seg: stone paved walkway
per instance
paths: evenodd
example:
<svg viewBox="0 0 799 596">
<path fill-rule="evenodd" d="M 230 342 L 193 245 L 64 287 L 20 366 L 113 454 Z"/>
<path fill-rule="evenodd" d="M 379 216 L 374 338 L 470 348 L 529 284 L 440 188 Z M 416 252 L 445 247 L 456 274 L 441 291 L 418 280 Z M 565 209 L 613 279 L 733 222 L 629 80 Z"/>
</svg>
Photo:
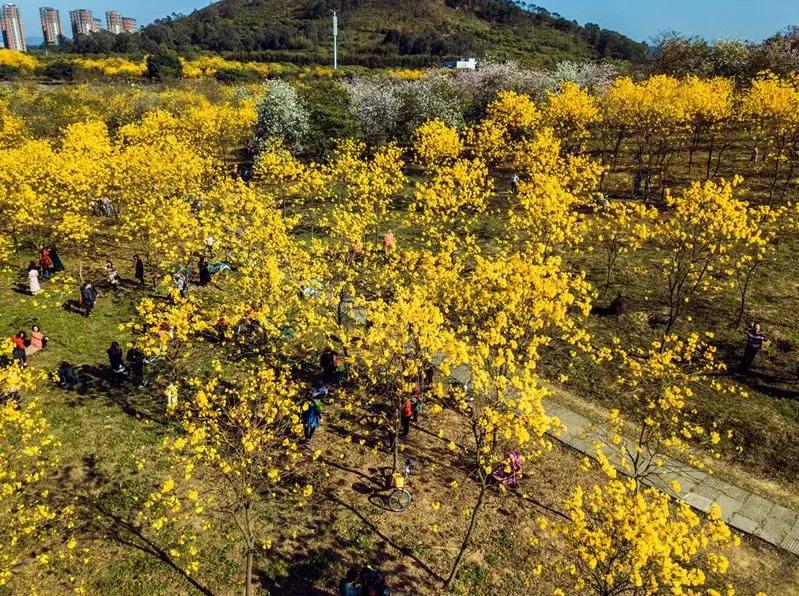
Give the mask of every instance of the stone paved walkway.
<svg viewBox="0 0 799 596">
<path fill-rule="evenodd" d="M 733 528 L 756 537 L 799 556 L 799 514 L 773 502 L 720 480 L 684 463 L 665 457 L 666 462 L 657 475 L 651 478 L 650 484 L 682 500 L 694 508 L 706 512 L 713 503 L 718 503 L 721 508 L 723 519 Z M 566 431 L 553 437 L 584 454 L 591 456 L 595 453 L 594 444 L 602 438 L 602 429 L 597 428 L 590 420 L 575 412 L 550 400 L 543 400 L 547 414 L 557 416 L 566 427 Z M 613 464 L 620 470 L 620 453 L 606 449 L 605 453 Z M 676 494 L 671 487 L 672 481 L 678 481 L 681 490 Z"/>
</svg>

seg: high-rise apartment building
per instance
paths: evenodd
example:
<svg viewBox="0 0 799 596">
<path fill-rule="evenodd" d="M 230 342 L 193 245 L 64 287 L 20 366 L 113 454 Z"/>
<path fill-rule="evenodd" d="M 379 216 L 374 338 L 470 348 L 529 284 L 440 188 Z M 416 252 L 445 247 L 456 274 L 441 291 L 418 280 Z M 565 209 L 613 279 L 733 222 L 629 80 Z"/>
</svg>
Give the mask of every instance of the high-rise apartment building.
<svg viewBox="0 0 799 596">
<path fill-rule="evenodd" d="M 0 9 L 0 30 L 5 48 L 12 50 L 24 52 L 27 51 L 22 22 L 18 8 L 13 4 L 5 4 Z"/>
<path fill-rule="evenodd" d="M 60 44 L 60 40 L 64 37 L 60 17 L 60 12 L 56 9 L 47 7 L 43 7 L 39 9 L 43 35 L 46 46 L 56 46 Z"/>
<path fill-rule="evenodd" d="M 77 9 L 69 12 L 72 33 L 73 37 L 80 34 L 87 35 L 91 33 L 94 27 L 94 21 L 92 11 L 87 9 Z"/>
<path fill-rule="evenodd" d="M 122 31 L 130 33 L 134 33 L 138 31 L 137 22 L 136 24 L 136 19 L 128 17 L 122 17 L 121 20 Z"/>
<path fill-rule="evenodd" d="M 105 15 L 106 17 L 106 26 L 107 30 L 113 34 L 118 34 L 122 32 L 122 19 L 121 14 L 117 11 L 106 11 Z"/>
<path fill-rule="evenodd" d="M 98 32 L 102 30 L 103 28 L 102 24 L 102 20 L 98 18 L 93 18 L 92 21 L 92 26 L 91 31 L 94 32 Z"/>
</svg>

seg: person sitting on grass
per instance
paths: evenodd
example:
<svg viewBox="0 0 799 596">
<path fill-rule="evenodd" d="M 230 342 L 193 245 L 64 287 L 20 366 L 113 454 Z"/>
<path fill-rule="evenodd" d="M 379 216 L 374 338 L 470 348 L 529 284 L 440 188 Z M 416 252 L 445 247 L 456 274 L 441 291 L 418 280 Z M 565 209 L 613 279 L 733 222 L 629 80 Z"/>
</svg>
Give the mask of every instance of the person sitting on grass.
<svg viewBox="0 0 799 596">
<path fill-rule="evenodd" d="M 91 282 L 87 282 L 82 286 L 80 298 L 81 304 L 84 311 L 84 317 L 88 318 L 91 314 L 95 306 L 98 295 L 97 291 L 93 286 Z"/>
<path fill-rule="evenodd" d="M 67 361 L 62 361 L 59 366 L 58 370 L 59 386 L 62 389 L 69 391 L 75 389 L 79 383 L 79 378 L 74 368 Z"/>
<path fill-rule="evenodd" d="M 30 343 L 25 332 L 20 330 L 10 338 L 14 345 L 12 352 L 12 358 L 17 361 L 23 366 L 25 366 L 27 361 L 27 348 L 30 344 Z"/>
<path fill-rule="evenodd" d="M 360 587 L 358 584 L 359 576 L 359 572 L 357 568 L 350 568 L 347 573 L 344 579 L 342 579 L 339 588 L 339 592 L 340 596 L 360 596 Z"/>
<path fill-rule="evenodd" d="M 391 591 L 382 572 L 367 566 L 361 571 L 361 579 L 362 589 L 361 594 L 364 596 L 391 596 Z"/>
<path fill-rule="evenodd" d="M 33 348 L 32 352 L 40 351 L 45 349 L 47 345 L 47 338 L 41 331 L 39 326 L 34 324 L 32 327 L 32 329 L 29 348 Z"/>
</svg>

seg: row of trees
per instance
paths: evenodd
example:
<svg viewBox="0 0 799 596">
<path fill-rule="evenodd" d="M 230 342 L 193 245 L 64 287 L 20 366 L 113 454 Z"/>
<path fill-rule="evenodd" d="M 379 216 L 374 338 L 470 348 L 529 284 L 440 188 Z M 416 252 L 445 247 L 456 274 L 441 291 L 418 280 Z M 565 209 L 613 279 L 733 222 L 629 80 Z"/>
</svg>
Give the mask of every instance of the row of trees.
<svg viewBox="0 0 799 596">
<path fill-rule="evenodd" d="M 537 371 L 543 349 L 555 345 L 619 367 L 621 381 L 641 412 L 638 445 L 629 447 L 628 480 L 620 480 L 601 449 L 595 459 L 611 478 L 595 486 L 575 488 L 555 525 L 543 519 L 539 539 L 552 550 L 558 575 L 550 580 L 565 590 L 609 594 L 723 588 L 728 563 L 721 549 L 737 541 L 714 511 L 707 521 L 641 482 L 657 467 L 662 450 L 700 441 L 716 446 L 726 434 L 720 429 L 703 427 L 692 420 L 692 391 L 715 369 L 711 349 L 695 335 L 673 336 L 685 308 L 697 294 L 723 291 L 751 262 L 733 258 L 751 240 L 752 259 L 762 258 L 764 238 L 752 239 L 752 208 L 733 196 L 735 183 L 699 183 L 667 200 L 668 213 L 615 205 L 592 221 L 582 217 L 604 173 L 602 164 L 565 148 L 579 139 L 581 126 L 563 115 L 563 108 L 597 100 L 575 88 L 565 87 L 566 107 L 553 96 L 541 111 L 528 96 L 506 90 L 486 107 L 484 118 L 460 131 L 441 120 L 427 121 L 411 133 L 412 152 L 389 143 L 369 151 L 361 141 L 345 140 L 324 162 L 307 164 L 291 153 L 293 134 L 305 126 L 296 110 L 281 116 L 274 104 L 296 101 L 290 86 L 268 86 L 264 100 L 241 96 L 215 104 L 202 100 L 177 112 L 151 110 L 111 134 L 103 122 L 89 119 L 69 126 L 57 142 L 29 137 L 24 121 L 7 113 L 0 160 L 0 209 L 9 243 L 0 254 L 8 258 L 28 243 L 54 239 L 84 258 L 104 222 L 91 215 L 90 200 L 109 196 L 118 216 L 107 233 L 135 248 L 164 279 L 156 282 L 168 301 L 143 298 L 132 326 L 137 345 L 162 362 L 157 384 L 175 421 L 162 447 L 168 466 L 144 493 L 134 527 L 193 579 L 218 563 L 216 553 L 204 553 L 205 536 L 235 536 L 228 555 L 240 554 L 242 583 L 249 594 L 254 570 L 271 534 L 265 511 L 271 501 L 302 507 L 324 487 L 308 481 L 319 454 L 298 449 L 309 386 L 299 364 L 315 361 L 321 348 L 332 347 L 347 356 L 350 382 L 336 398 L 343 412 L 358 411 L 363 429 L 386 436 L 385 462 L 397 471 L 400 408 L 432 369 L 437 374 L 428 392 L 432 415 L 445 411 L 459 422 L 444 435 L 464 471 L 460 482 L 474 487 L 468 520 L 443 578 L 451 588 L 487 507 L 494 503 L 490 474 L 517 449 L 528 462 L 545 456 L 551 446 L 546 435 L 560 424 L 542 406 L 547 391 Z M 669 300 L 670 319 L 663 338 L 649 350 L 615 352 L 589 335 L 585 321 L 596 293 L 584 272 L 574 270 L 567 255 L 583 250 L 607 249 L 610 279 L 620 251 L 656 241 L 664 263 L 650 274 Z M 200 254 L 225 260 L 237 268 L 222 294 L 209 290 L 180 294 L 168 276 Z M 225 156 L 257 131 L 259 152 L 250 184 L 231 177 Z M 11 540 L 0 578 L 24 586 L 27 552 Z M 51 540 L 70 549 L 68 528 L 50 524 L 27 532 L 38 553 L 47 552 Z M 519 172 L 518 195 L 497 205 L 493 171 Z M 36 391 L 26 386 L 19 400 L 7 400 L 2 416 L 22 416 Z M 506 222 L 487 246 L 478 233 L 487 213 Z M 36 463 L 22 457 L 0 468 L 27 479 Z M 12 492 L 30 508 L 41 493 L 13 483 Z M 403 172 L 409 156 L 425 174 L 412 184 Z M 23 523 L 3 509 L 0 520 L 12 533 Z M 377 243 L 391 224 L 397 245 Z M 622 441 L 609 437 L 608 450 Z"/>
<path fill-rule="evenodd" d="M 678 34 L 665 35 L 658 41 L 650 58 L 651 68 L 654 74 L 668 74 L 674 76 L 693 75 L 703 77 L 716 76 L 733 78 L 740 82 L 745 82 L 764 71 L 770 71 L 782 76 L 789 76 L 799 70 L 799 29 L 791 27 L 784 32 L 780 32 L 758 44 L 734 39 L 722 39 L 710 42 L 700 38 L 683 37 Z"/>
<path fill-rule="evenodd" d="M 292 82 L 300 98 L 288 107 L 312 125 L 291 134 L 295 138 L 311 134 L 304 144 L 307 156 L 318 157 L 332 146 L 326 138 L 359 135 L 373 146 L 393 139 L 408 145 L 413 130 L 431 118 L 438 118 L 459 129 L 482 118 L 490 101 L 502 90 L 511 90 L 534 97 L 563 141 L 565 152 L 598 155 L 607 167 L 613 185 L 608 190 L 663 202 L 667 185 L 723 175 L 730 178 L 741 171 L 757 180 L 769 203 L 788 195 L 797 159 L 799 84 L 796 79 L 762 75 L 741 87 L 731 78 L 676 77 L 660 75 L 639 81 L 620 76 L 612 68 L 588 64 L 562 63 L 554 71 L 529 71 L 510 64 L 489 64 L 474 72 L 447 73 L 433 72 L 424 76 L 415 72 L 395 76 L 357 77 L 342 81 Z M 266 74 L 246 65 L 219 60 L 180 62 L 174 55 L 151 56 L 146 64 L 86 63 L 80 67 L 158 78 L 210 74 L 235 82 Z M 617 171 L 629 176 L 622 187 Z M 281 111 L 281 101 L 275 100 L 274 111 Z M 276 81 L 268 84 L 277 87 L 287 85 Z"/>
</svg>

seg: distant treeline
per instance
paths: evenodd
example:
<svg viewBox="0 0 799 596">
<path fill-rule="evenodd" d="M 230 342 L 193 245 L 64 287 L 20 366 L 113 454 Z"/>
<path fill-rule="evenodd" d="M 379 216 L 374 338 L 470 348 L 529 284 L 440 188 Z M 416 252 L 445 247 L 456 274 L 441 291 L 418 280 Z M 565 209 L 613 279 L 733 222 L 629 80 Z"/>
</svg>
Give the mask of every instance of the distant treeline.
<svg viewBox="0 0 799 596">
<path fill-rule="evenodd" d="M 648 61 L 651 72 L 679 76 L 694 75 L 702 77 L 717 76 L 734 78 L 741 82 L 746 82 L 761 72 L 769 71 L 782 76 L 787 76 L 799 72 L 799 27 L 794 26 L 767 39 L 761 43 L 752 43 L 739 40 L 720 40 L 709 42 L 699 37 L 687 37 L 676 34 L 669 34 L 662 37 L 655 46 Z"/>
</svg>

